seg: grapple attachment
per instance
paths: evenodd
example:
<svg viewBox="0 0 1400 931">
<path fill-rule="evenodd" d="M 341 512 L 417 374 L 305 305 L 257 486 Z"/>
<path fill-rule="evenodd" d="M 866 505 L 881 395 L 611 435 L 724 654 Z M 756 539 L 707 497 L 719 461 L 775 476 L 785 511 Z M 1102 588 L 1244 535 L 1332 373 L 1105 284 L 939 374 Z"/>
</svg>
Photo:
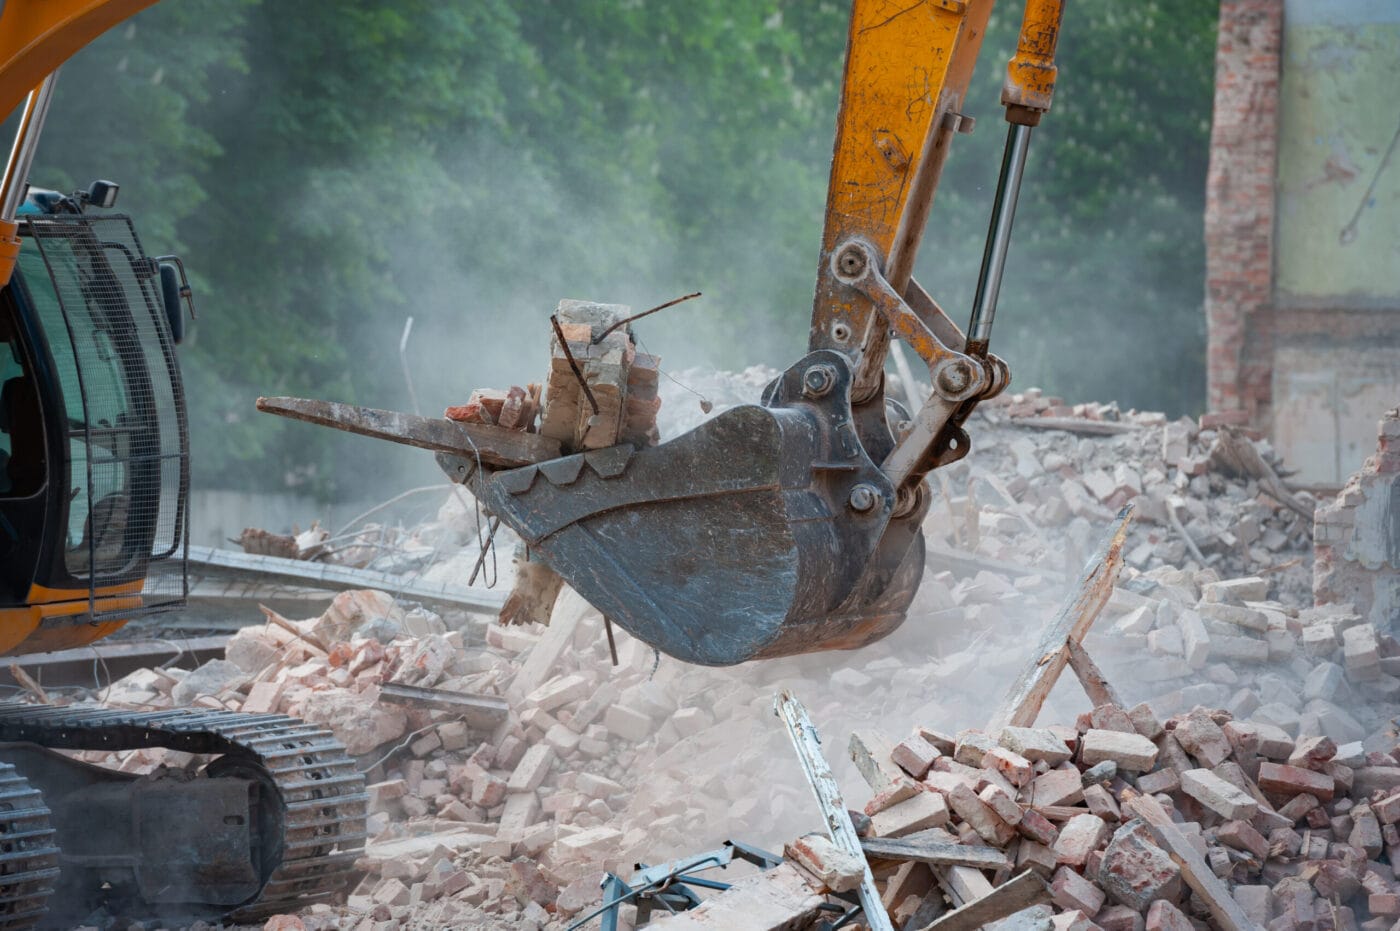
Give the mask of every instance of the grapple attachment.
<svg viewBox="0 0 1400 931">
<path fill-rule="evenodd" d="M 659 650 L 689 662 L 714 666 L 817 650 L 857 647 L 885 635 L 901 622 L 922 573 L 921 507 L 893 522 L 896 493 L 859 438 L 850 403 L 851 371 L 844 355 L 817 350 L 783 373 L 766 391 L 763 404 L 735 407 L 664 445 L 639 450 L 623 445 L 473 477 L 485 506 L 519 534 L 565 580 L 612 621 Z"/>
</svg>

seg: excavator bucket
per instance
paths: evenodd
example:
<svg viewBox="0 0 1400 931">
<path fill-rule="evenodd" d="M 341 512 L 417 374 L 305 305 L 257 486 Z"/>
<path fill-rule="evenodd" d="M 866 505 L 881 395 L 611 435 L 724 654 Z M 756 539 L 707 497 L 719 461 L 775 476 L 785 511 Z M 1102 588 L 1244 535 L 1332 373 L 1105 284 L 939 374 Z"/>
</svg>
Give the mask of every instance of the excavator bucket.
<svg viewBox="0 0 1400 931">
<path fill-rule="evenodd" d="M 538 556 L 609 619 L 649 645 L 690 663 L 720 665 L 806 652 L 857 647 L 886 635 L 901 623 L 922 575 L 924 498 L 895 517 L 898 495 L 868 451 L 892 444 L 882 413 L 875 425 L 857 423 L 851 404 L 852 368 L 843 353 L 820 349 L 787 370 L 767 388 L 761 404 L 733 407 L 665 445 L 640 448 L 625 444 L 563 456 L 557 443 L 535 434 L 327 402 L 280 398 L 259 399 L 259 410 L 436 451 L 450 478 L 471 486 L 488 511 L 514 530 Z M 870 443 L 872 430 L 884 430 L 883 442 Z"/>
<path fill-rule="evenodd" d="M 721 665 L 810 651 L 856 647 L 885 635 L 901 622 L 922 573 L 921 512 L 891 524 L 895 491 L 858 439 L 850 405 L 850 369 L 842 354 L 823 350 L 808 356 L 770 385 L 762 405 L 737 406 L 662 446 L 638 450 L 622 445 L 479 476 L 475 484 L 485 506 L 542 554 L 544 561 L 608 618 L 649 645 L 691 663 Z"/>
</svg>

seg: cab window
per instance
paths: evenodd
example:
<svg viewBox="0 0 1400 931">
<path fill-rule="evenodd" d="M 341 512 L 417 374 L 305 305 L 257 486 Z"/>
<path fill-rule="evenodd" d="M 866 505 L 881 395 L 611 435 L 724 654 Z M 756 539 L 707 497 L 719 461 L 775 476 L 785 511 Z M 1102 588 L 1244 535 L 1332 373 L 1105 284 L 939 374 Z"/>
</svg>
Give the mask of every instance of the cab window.
<svg viewBox="0 0 1400 931">
<path fill-rule="evenodd" d="M 18 331 L 8 309 L 0 307 L 0 497 L 27 497 L 39 491 L 44 483 L 46 463 L 42 417 L 35 383 L 25 363 L 25 356 Z"/>
<path fill-rule="evenodd" d="M 68 243 L 51 238 L 44 243 L 42 256 L 37 249 L 21 249 L 20 263 L 28 289 L 47 338 L 63 394 L 70 458 L 69 518 L 67 528 L 66 569 L 77 577 L 120 569 L 126 560 L 123 549 L 129 496 L 127 465 L 131 457 L 130 393 L 123 360 L 101 310 L 85 299 L 80 306 L 62 306 L 48 271 L 65 280 L 65 293 L 89 293 L 83 262 L 78 261 Z"/>
</svg>

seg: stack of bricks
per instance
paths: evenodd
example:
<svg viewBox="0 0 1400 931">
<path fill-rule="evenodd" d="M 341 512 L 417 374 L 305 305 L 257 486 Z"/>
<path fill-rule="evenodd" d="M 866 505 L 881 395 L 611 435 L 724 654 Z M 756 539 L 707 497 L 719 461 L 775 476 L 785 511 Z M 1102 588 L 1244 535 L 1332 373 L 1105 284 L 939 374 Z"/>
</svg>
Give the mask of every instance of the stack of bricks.
<svg viewBox="0 0 1400 931">
<path fill-rule="evenodd" d="M 557 334 L 550 335 L 551 362 L 545 385 L 512 386 L 509 390 L 475 389 L 466 404 L 448 407 L 443 415 L 450 420 L 491 425 L 540 434 L 560 442 L 566 454 L 628 443 L 638 447 L 658 445 L 659 435 L 656 422 L 661 403 L 658 395 L 659 357 L 638 352 L 629 325 L 611 328 L 631 315 L 628 306 L 565 299 L 559 302 L 556 316 L 567 347 L 561 346 Z M 579 378 L 588 384 L 586 392 Z"/>
<path fill-rule="evenodd" d="M 622 442 L 629 442 L 639 447 L 657 445 L 660 440 L 657 424 L 657 418 L 661 404 L 659 390 L 660 358 L 646 353 L 636 352 L 629 367 L 623 420 L 620 437 Z"/>
<path fill-rule="evenodd" d="M 1388 411 L 1379 424 L 1379 449 L 1349 481 L 1334 501 L 1316 510 L 1315 523 L 1314 595 L 1318 603 L 1346 604 L 1382 630 L 1389 630 L 1393 619 L 1400 617 L 1400 408 Z"/>
<path fill-rule="evenodd" d="M 608 330 L 631 314 L 628 306 L 563 299 L 558 305 L 557 318 L 568 352 L 555 336 L 551 341 L 551 365 L 546 384 L 540 434 L 560 441 L 568 452 L 598 449 L 624 442 L 653 446 L 658 440 L 656 428 L 658 358 L 638 353 L 627 325 Z M 580 373 L 589 390 L 585 392 L 579 380 Z"/>
<path fill-rule="evenodd" d="M 629 443 L 637 447 L 655 446 L 660 440 L 656 422 L 661 403 L 658 394 L 659 358 L 637 351 L 629 325 L 621 324 L 631 313 L 628 306 L 562 299 L 557 308 L 558 334 L 550 335 L 551 362 L 543 391 L 534 383 L 525 390 L 514 386 L 509 392 L 475 391 L 467 405 L 446 410 L 448 419 L 487 423 L 533 432 L 558 440 L 565 455 Z M 499 615 L 502 624 L 546 623 L 563 580 L 522 546 L 515 552 L 516 579 Z"/>
<path fill-rule="evenodd" d="M 1276 726 L 1234 720 L 1228 712 L 1199 709 L 1163 721 L 1145 703 L 1127 710 L 1107 704 L 1081 716 L 1074 727 L 1006 728 L 995 734 L 971 730 L 952 736 L 921 728 L 892 748 L 875 738 L 853 735 L 850 752 L 875 795 L 865 809 L 867 835 L 902 839 L 907 843 L 961 844 L 1002 849 L 1010 863 L 988 875 L 970 867 L 875 859 L 871 863 L 897 928 L 922 928 L 949 907 L 943 899 L 987 895 L 1008 876 L 1032 869 L 1050 885 L 1054 927 L 1066 931 L 1152 931 L 1220 927 L 1225 915 L 1270 931 L 1300 928 L 1381 931 L 1400 921 L 1400 888 L 1395 869 L 1400 851 L 1400 749 L 1367 753 L 1360 741 L 1339 745 L 1325 735 L 1295 739 Z"/>
</svg>

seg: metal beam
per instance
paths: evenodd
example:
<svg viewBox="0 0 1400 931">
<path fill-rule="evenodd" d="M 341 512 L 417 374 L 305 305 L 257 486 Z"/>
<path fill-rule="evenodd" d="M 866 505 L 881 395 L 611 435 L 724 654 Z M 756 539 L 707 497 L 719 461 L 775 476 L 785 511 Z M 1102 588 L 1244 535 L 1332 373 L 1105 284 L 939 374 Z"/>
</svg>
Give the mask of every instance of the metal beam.
<svg viewBox="0 0 1400 931">
<path fill-rule="evenodd" d="M 496 613 L 505 601 L 505 593 L 430 582 L 409 576 L 316 562 L 303 561 L 193 545 L 188 548 L 191 570 L 207 569 L 266 579 L 278 579 L 302 585 L 318 587 L 333 591 L 352 589 L 379 589 L 394 595 Z"/>
</svg>

